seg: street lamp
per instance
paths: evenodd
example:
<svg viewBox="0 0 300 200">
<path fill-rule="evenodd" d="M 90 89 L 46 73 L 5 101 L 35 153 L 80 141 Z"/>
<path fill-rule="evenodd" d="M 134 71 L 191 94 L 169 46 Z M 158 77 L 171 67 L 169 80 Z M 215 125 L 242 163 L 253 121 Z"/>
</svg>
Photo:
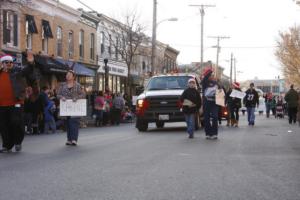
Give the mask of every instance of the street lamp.
<svg viewBox="0 0 300 200">
<path fill-rule="evenodd" d="M 158 25 L 165 21 L 178 21 L 178 19 L 173 17 L 171 18 L 166 19 L 162 20 L 157 23 L 157 0 L 153 0 L 153 13 L 152 36 L 152 46 L 151 63 L 151 76 L 155 75 L 154 74 L 155 63 L 156 45 L 156 30 Z"/>
</svg>

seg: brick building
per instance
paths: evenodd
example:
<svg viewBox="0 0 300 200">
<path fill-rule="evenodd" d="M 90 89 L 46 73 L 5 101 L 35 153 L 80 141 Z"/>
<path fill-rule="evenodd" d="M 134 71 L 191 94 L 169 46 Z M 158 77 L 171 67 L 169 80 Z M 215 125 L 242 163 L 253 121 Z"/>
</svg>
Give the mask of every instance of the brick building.
<svg viewBox="0 0 300 200">
<path fill-rule="evenodd" d="M 31 50 L 36 56 L 37 73 L 40 78 L 40 86 L 47 85 L 54 89 L 56 88 L 59 82 L 64 81 L 64 77 L 67 70 L 71 68 L 75 71 L 78 76 L 78 80 L 85 86 L 88 91 L 95 87 L 94 78 L 97 68 L 96 35 L 97 21 L 86 16 L 79 10 L 75 10 L 66 5 L 60 3 L 54 0 L 32 0 L 30 4 L 28 3 L 22 5 L 17 3 L 11 3 L 4 1 L 0 8 L 1 18 L 1 26 L 0 30 L 1 34 L 1 40 L 0 45 L 3 52 L 12 54 L 17 57 L 17 61 L 20 65 L 26 65 L 23 53 L 27 50 Z"/>
</svg>

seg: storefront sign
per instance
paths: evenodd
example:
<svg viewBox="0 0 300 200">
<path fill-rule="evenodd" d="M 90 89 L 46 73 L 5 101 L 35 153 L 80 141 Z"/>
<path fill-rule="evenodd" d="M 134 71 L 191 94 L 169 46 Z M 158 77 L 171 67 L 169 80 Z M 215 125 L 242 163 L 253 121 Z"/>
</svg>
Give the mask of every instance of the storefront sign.
<svg viewBox="0 0 300 200">
<path fill-rule="evenodd" d="M 120 66 L 112 63 L 108 63 L 109 70 L 109 74 L 112 75 L 116 75 L 121 76 L 128 77 L 128 70 L 127 66 Z M 105 68 L 104 63 L 101 63 L 99 69 L 98 68 L 98 73 L 105 73 Z"/>
<path fill-rule="evenodd" d="M 75 102 L 72 100 L 60 101 L 60 116 L 86 116 L 87 114 L 87 103 L 86 99 L 80 99 Z"/>
</svg>

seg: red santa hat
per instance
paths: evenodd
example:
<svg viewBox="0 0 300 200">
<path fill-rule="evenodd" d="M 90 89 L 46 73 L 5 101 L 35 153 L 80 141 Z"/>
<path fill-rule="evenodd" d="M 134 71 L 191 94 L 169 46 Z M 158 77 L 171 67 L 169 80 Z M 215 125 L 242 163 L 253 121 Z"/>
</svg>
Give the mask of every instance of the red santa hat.
<svg viewBox="0 0 300 200">
<path fill-rule="evenodd" d="M 236 82 L 233 82 L 232 84 L 234 88 L 240 88 L 240 83 Z"/>
<path fill-rule="evenodd" d="M 0 61 L 2 62 L 9 61 L 13 62 L 13 57 L 12 56 L 7 54 L 8 55 L 5 55 L 1 56 Z"/>
</svg>

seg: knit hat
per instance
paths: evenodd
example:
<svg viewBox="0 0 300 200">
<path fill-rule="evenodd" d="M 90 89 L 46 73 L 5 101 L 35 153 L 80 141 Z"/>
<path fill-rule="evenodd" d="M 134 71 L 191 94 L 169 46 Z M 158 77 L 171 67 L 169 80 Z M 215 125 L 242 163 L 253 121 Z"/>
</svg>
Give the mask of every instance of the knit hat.
<svg viewBox="0 0 300 200">
<path fill-rule="evenodd" d="M 204 69 L 202 74 L 204 77 L 212 73 L 213 71 L 211 67 L 208 67 Z"/>
<path fill-rule="evenodd" d="M 233 82 L 232 84 L 234 88 L 240 88 L 240 83 L 236 82 Z"/>
<path fill-rule="evenodd" d="M 195 83 L 195 79 L 194 78 L 190 78 L 188 81 L 188 83 L 193 82 Z"/>
<path fill-rule="evenodd" d="M 8 55 L 3 55 L 0 59 L 1 62 L 8 61 L 14 62 L 13 61 L 13 57 L 7 54 Z"/>
</svg>

